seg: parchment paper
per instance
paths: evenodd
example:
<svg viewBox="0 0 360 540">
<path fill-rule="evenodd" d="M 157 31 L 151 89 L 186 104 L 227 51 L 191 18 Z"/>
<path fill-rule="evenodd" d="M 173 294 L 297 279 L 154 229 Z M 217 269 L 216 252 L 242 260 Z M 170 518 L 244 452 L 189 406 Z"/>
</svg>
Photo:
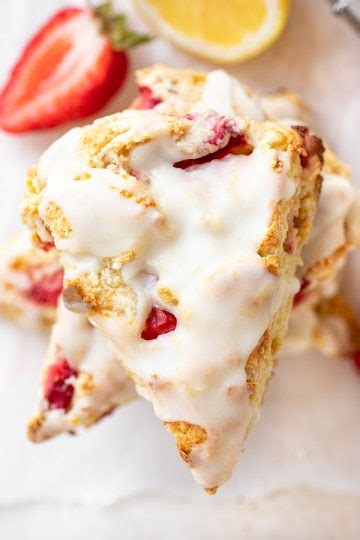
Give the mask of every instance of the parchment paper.
<svg viewBox="0 0 360 540">
<path fill-rule="evenodd" d="M 95 506 L 106 505 L 126 498 L 156 495 L 160 501 L 157 507 L 158 518 L 165 498 L 184 496 L 195 504 L 207 505 L 211 513 L 217 504 L 262 496 L 282 488 L 296 489 L 300 485 L 332 494 L 360 495 L 360 379 L 349 362 L 329 360 L 313 353 L 298 357 L 282 357 L 266 394 L 262 418 L 246 442 L 245 452 L 234 472 L 233 479 L 219 491 L 216 500 L 206 497 L 194 483 L 189 472 L 178 457 L 172 438 L 154 417 L 150 404 L 141 401 L 128 405 L 78 437 L 65 436 L 41 445 L 34 446 L 26 440 L 25 425 L 36 397 L 38 374 L 45 345 L 45 338 L 16 328 L 8 322 L 0 321 L 0 507 L 34 501 L 90 504 Z M 299 0 L 294 2 L 288 26 L 279 41 L 260 57 L 228 70 L 256 89 L 267 92 L 284 86 L 298 92 L 313 110 L 319 131 L 343 159 L 352 165 L 356 183 L 360 175 L 358 126 L 360 119 L 359 81 L 359 42 L 353 31 L 342 21 L 331 16 L 326 1 Z M 20 226 L 16 213 L 22 192 L 26 169 L 54 139 L 66 130 L 68 126 L 46 132 L 20 136 L 0 134 L 1 178 L 0 240 L 4 240 Z M 3 81 L 21 45 L 42 20 L 67 2 L 40 0 L 13 0 L 5 5 L 0 20 L 0 76 Z M 153 43 L 131 52 L 133 69 L 160 61 L 174 66 L 213 69 L 214 65 L 202 62 L 179 51 L 158 37 Z M 125 89 L 102 113 L 108 113 L 121 109 L 130 101 L 134 87 L 131 71 Z M 145 27 L 132 10 L 129 2 L 122 1 L 122 7 L 128 11 L 131 23 L 139 29 Z M 357 262 L 353 259 L 351 275 L 357 275 Z M 359 287 L 352 285 L 353 299 L 358 297 Z"/>
</svg>

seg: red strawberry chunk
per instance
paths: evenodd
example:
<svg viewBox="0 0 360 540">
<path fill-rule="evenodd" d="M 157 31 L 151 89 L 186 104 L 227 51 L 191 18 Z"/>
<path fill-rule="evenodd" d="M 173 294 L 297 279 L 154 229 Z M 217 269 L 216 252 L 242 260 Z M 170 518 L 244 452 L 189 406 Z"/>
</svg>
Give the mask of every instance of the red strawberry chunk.
<svg viewBox="0 0 360 540">
<path fill-rule="evenodd" d="M 140 96 L 136 99 L 132 105 L 132 108 L 138 109 L 140 110 L 151 109 L 160 103 L 161 103 L 161 99 L 155 97 L 151 88 L 144 86 L 139 87 Z"/>
<path fill-rule="evenodd" d="M 55 243 L 53 242 L 44 242 L 46 243 L 42 243 L 41 248 L 43 251 L 48 252 L 55 247 Z"/>
<path fill-rule="evenodd" d="M 44 396 L 48 403 L 50 409 L 63 409 L 67 412 L 70 408 L 74 392 L 74 388 L 72 384 L 66 381 L 72 377 L 78 377 L 78 370 L 72 367 L 66 359 L 62 359 L 49 367 L 46 377 L 44 392 Z"/>
<path fill-rule="evenodd" d="M 208 143 L 217 146 L 221 144 L 225 137 L 229 132 L 231 128 L 229 121 L 226 117 L 222 116 L 217 116 L 213 128 L 213 133 L 211 137 L 208 141 Z"/>
<path fill-rule="evenodd" d="M 303 301 L 306 297 L 307 288 L 309 287 L 310 283 L 310 281 L 309 281 L 304 278 L 303 278 L 301 282 L 300 290 L 295 294 L 293 302 L 293 305 L 296 306 Z"/>
<path fill-rule="evenodd" d="M 360 375 L 360 349 L 353 354 L 353 362 L 356 369 L 359 373 Z"/>
<path fill-rule="evenodd" d="M 292 126 L 294 130 L 296 130 L 302 138 L 305 151 L 306 151 L 306 155 L 302 155 L 300 158 L 302 167 L 305 168 L 311 168 L 312 158 L 316 157 L 320 159 L 321 164 L 323 164 L 323 159 L 324 147 L 321 139 L 318 137 L 309 133 L 309 129 L 304 126 Z"/>
<path fill-rule="evenodd" d="M 26 295 L 29 300 L 39 305 L 56 306 L 63 287 L 63 270 L 60 270 L 44 277 L 40 280 L 34 283 L 29 291 L 27 291 Z"/>
<path fill-rule="evenodd" d="M 183 160 L 173 164 L 174 168 L 186 169 L 195 165 L 201 165 L 217 159 L 221 159 L 230 154 L 243 155 L 250 155 L 253 149 L 251 145 L 248 143 L 244 134 L 240 134 L 230 138 L 228 144 L 212 153 L 203 156 L 198 158 L 190 159 Z"/>
<path fill-rule="evenodd" d="M 176 329 L 177 324 L 177 320 L 175 316 L 171 313 L 159 307 L 154 306 L 151 311 L 146 320 L 145 325 L 141 335 L 142 339 L 147 340 L 151 340 L 155 339 L 160 335 L 165 334 L 172 331 Z"/>
</svg>

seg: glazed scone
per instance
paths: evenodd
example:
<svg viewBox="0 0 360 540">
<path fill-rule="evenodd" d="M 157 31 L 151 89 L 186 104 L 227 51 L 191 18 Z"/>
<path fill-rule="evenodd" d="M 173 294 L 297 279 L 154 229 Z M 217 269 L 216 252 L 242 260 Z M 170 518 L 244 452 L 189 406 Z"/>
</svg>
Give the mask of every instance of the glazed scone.
<svg viewBox="0 0 360 540">
<path fill-rule="evenodd" d="M 170 114 L 191 114 L 206 107 L 226 116 L 240 116 L 254 120 L 266 119 L 294 126 L 303 134 L 304 139 L 310 136 L 306 127 L 313 124 L 312 114 L 295 93 L 286 91 L 280 91 L 260 97 L 222 70 L 205 73 L 168 68 L 162 65 L 155 66 L 137 71 L 136 76 L 140 96 L 132 104 L 138 108 L 150 108 Z M 318 300 L 344 264 L 349 251 L 360 244 L 360 207 L 358 191 L 349 183 L 350 169 L 344 164 L 327 148 L 324 156 L 323 183 L 318 210 L 311 236 L 302 254 L 304 265 L 297 271 L 307 294 L 302 294 L 301 298 L 311 303 Z"/>
<path fill-rule="evenodd" d="M 119 406 L 125 404 L 137 396 L 131 379 L 127 376 L 112 349 L 103 336 L 96 329 L 92 327 L 85 316 L 75 314 L 67 310 L 60 300 L 57 315 L 57 319 L 52 331 L 42 371 L 39 408 L 28 423 L 28 435 L 31 441 L 40 442 L 63 433 L 75 433 L 81 427 L 89 427 Z"/>
<path fill-rule="evenodd" d="M 152 401 L 157 415 L 175 436 L 181 456 L 192 469 L 195 479 L 211 493 L 228 478 L 242 449 L 242 442 L 258 415 L 258 407 L 272 369 L 274 356 L 284 336 L 298 282 L 294 275 L 315 214 L 321 179 L 322 144 L 314 137 L 310 154 L 301 134 L 291 128 L 272 122 L 259 123 L 224 117 L 205 109 L 197 114 L 184 117 L 167 116 L 153 111 L 128 111 L 95 121 L 92 125 L 72 130 L 50 147 L 40 160 L 37 173 L 30 174 L 23 209 L 24 220 L 40 244 L 55 243 L 65 269 L 64 301 L 69 309 L 86 314 L 113 343 L 123 364 L 135 381 L 139 393 Z M 292 249 L 286 248 L 291 237 Z"/>
<path fill-rule="evenodd" d="M 40 441 L 67 431 L 73 433 L 79 425 L 83 425 L 87 427 L 118 406 L 136 397 L 133 384 L 116 358 L 114 353 L 99 332 L 91 326 L 85 316 L 77 315 L 65 309 L 60 299 L 62 290 L 63 270 L 56 250 L 44 251 L 32 245 L 29 239 L 29 233 L 25 230 L 1 247 L 0 282 L 0 313 L 27 328 L 38 330 L 49 330 L 54 323 L 43 370 L 40 408 L 29 423 L 29 437 L 35 441 Z M 59 378 L 51 392 L 47 380 L 49 370 L 53 375 L 56 365 L 63 377 L 62 383 Z M 74 372 L 77 377 L 73 386 L 66 379 L 74 380 Z M 44 395 L 49 392 L 50 402 Z"/>
<path fill-rule="evenodd" d="M 56 250 L 44 251 L 33 246 L 29 238 L 28 231 L 24 230 L 1 247 L 0 254 L 0 315 L 11 318 L 16 322 L 27 328 L 42 330 L 49 330 L 55 320 L 57 304 L 62 289 L 63 271 Z"/>
</svg>

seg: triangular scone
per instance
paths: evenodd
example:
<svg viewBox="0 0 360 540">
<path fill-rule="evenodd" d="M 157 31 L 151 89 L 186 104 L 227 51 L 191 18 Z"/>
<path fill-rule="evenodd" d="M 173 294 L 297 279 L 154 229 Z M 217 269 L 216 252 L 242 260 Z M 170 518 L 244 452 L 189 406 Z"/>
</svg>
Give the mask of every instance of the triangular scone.
<svg viewBox="0 0 360 540">
<path fill-rule="evenodd" d="M 56 311 L 58 300 L 62 290 L 63 270 L 56 250 L 44 251 L 32 245 L 27 229 L 15 236 L 0 248 L 0 314 L 14 320 L 21 325 L 31 329 L 48 330 L 56 320 Z"/>
<path fill-rule="evenodd" d="M 30 420 L 28 426 L 28 436 L 34 442 L 40 442 L 65 432 L 74 433 L 81 426 L 88 427 L 119 406 L 135 398 L 136 394 L 132 381 L 126 374 L 107 341 L 96 329 L 92 327 L 85 316 L 72 313 L 66 309 L 61 301 L 58 308 L 56 323 L 53 327 L 42 373 L 39 409 Z"/>
<path fill-rule="evenodd" d="M 161 65 L 156 65 L 136 72 L 139 95 L 132 104 L 137 108 L 153 109 L 170 114 L 192 114 L 207 107 L 222 115 L 247 117 L 253 120 L 265 119 L 298 127 L 305 139 L 310 134 L 304 126 L 311 126 L 313 122 L 310 111 L 295 93 L 287 91 L 280 91 L 260 97 L 250 89 L 222 70 L 206 73 L 171 68 Z M 360 245 L 360 198 L 357 190 L 349 182 L 350 172 L 349 167 L 343 163 L 327 148 L 324 156 L 323 183 L 317 215 L 308 243 L 302 254 L 304 263 L 297 273 L 302 280 L 302 290 L 297 299 L 316 301 L 325 293 L 329 294 L 329 284 L 343 265 L 350 250 Z M 335 292 L 333 287 L 331 293 Z"/>
<path fill-rule="evenodd" d="M 114 352 L 95 328 L 91 326 L 84 315 L 78 315 L 66 310 L 60 300 L 62 288 L 63 270 L 60 264 L 57 251 L 53 249 L 46 252 L 32 245 L 29 239 L 28 231 L 24 231 L 1 247 L 0 282 L 0 313 L 31 329 L 48 330 L 54 322 L 42 375 L 41 399 L 38 411 L 29 424 L 29 436 L 34 441 L 40 441 L 65 432 L 74 432 L 78 426 L 89 426 L 118 406 L 136 397 L 133 383 L 125 373 Z M 48 380 L 50 370 L 50 377 L 55 375 L 55 390 L 51 391 Z"/>
<path fill-rule="evenodd" d="M 165 116 L 153 111 L 125 111 L 70 132 L 50 147 L 40 160 L 37 174 L 31 173 L 23 208 L 24 221 L 33 229 L 33 236 L 41 243 L 55 242 L 65 268 L 64 300 L 68 308 L 85 313 L 112 340 L 123 363 L 134 379 L 141 394 L 152 401 L 157 415 L 176 437 L 181 456 L 191 466 L 195 479 L 208 490 L 213 490 L 228 479 L 242 448 L 242 443 L 258 413 L 258 406 L 273 365 L 273 358 L 283 339 L 297 286 L 294 276 L 302 248 L 310 231 L 320 188 L 321 142 L 312 136 L 307 142 L 296 130 L 274 123 L 256 123 L 227 118 L 210 111 L 184 117 Z M 286 245 L 291 236 L 291 251 Z"/>
</svg>

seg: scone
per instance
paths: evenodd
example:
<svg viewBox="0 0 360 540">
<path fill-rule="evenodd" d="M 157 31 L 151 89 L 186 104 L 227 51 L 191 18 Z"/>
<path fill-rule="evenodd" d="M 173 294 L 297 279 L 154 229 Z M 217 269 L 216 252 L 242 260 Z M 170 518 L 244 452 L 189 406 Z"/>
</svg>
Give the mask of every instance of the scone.
<svg viewBox="0 0 360 540">
<path fill-rule="evenodd" d="M 88 427 L 109 413 L 118 406 L 128 402 L 136 397 L 134 386 L 131 380 L 126 374 L 113 351 L 102 335 L 90 325 L 86 317 L 68 311 L 60 300 L 57 315 L 57 319 L 52 331 L 43 369 L 42 374 L 39 408 L 28 423 L 28 437 L 34 442 L 40 442 L 65 432 L 74 433 L 82 426 Z"/>
<path fill-rule="evenodd" d="M 24 231 L 10 240 L 0 248 L 0 315 L 9 317 L 21 325 L 31 329 L 46 330 L 50 329 L 55 320 L 58 300 L 62 290 L 63 270 L 56 250 L 44 251 L 33 246 L 29 238 L 28 231 Z"/>
<path fill-rule="evenodd" d="M 92 125 L 72 130 L 49 148 L 29 177 L 22 215 L 38 245 L 55 244 L 65 269 L 64 302 L 69 309 L 87 315 L 113 343 L 123 364 L 136 383 L 138 393 L 152 401 L 157 415 L 175 436 L 181 456 L 190 467 L 196 480 L 211 493 L 227 480 L 242 449 L 242 442 L 258 415 L 258 408 L 278 350 L 284 336 L 298 282 L 294 276 L 315 215 L 321 181 L 322 145 L 319 139 L 277 123 L 248 121 L 238 117 L 229 118 L 206 108 L 185 116 L 166 115 L 155 111 L 128 111 L 95 121 Z"/>
<path fill-rule="evenodd" d="M 301 133 L 305 140 L 310 136 L 309 143 L 313 140 L 307 127 L 313 124 L 312 114 L 296 94 L 286 91 L 280 91 L 261 97 L 222 70 L 217 70 L 206 74 L 189 70 L 172 69 L 161 65 L 157 65 L 137 71 L 136 76 L 140 96 L 133 101 L 133 106 L 140 109 L 153 109 L 170 114 L 191 114 L 206 107 L 226 116 L 240 116 L 254 120 L 271 120 L 294 126 Z M 359 192 L 350 184 L 350 168 L 343 163 L 326 147 L 322 172 L 323 182 L 317 214 L 309 240 L 302 254 L 303 266 L 297 270 L 302 282 L 301 292 L 297 295 L 295 305 L 300 302 L 314 303 L 324 295 L 334 294 L 336 288 L 335 277 L 344 264 L 349 251 L 360 244 L 360 201 Z"/>
<path fill-rule="evenodd" d="M 29 437 L 36 442 L 49 438 L 64 432 L 74 433 L 79 426 L 89 426 L 117 407 L 136 397 L 133 383 L 124 371 L 114 352 L 97 330 L 92 327 L 85 316 L 75 314 L 65 309 L 61 300 L 63 270 L 56 250 L 44 251 L 32 245 L 26 230 L 1 247 L 0 282 L 0 314 L 9 317 L 26 328 L 38 330 L 48 330 L 53 326 L 42 374 L 39 409 L 29 423 Z"/>
</svg>

